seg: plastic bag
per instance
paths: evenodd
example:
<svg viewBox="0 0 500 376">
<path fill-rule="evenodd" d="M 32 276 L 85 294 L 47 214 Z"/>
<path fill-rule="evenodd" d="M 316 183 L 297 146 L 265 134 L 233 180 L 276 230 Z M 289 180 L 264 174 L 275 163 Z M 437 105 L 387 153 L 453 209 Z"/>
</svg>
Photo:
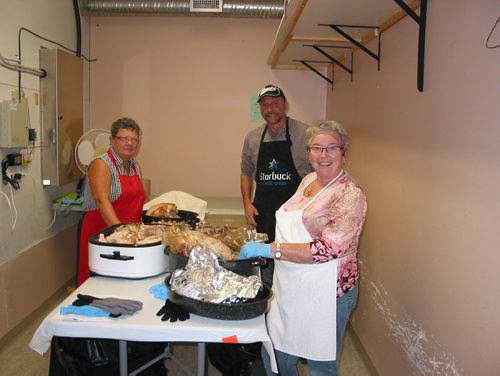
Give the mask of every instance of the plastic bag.
<svg viewBox="0 0 500 376">
<path fill-rule="evenodd" d="M 250 229 L 246 227 L 231 227 L 226 225 L 221 227 L 213 226 L 208 226 L 201 229 L 202 232 L 219 240 L 230 248 L 235 253 L 239 253 L 240 249 L 246 242 L 251 241 L 263 242 L 267 241 L 267 234 L 259 233 L 256 232 L 255 229 Z"/>
<path fill-rule="evenodd" d="M 119 363 L 119 341 L 108 339 L 78 338 L 66 337 L 53 337 L 51 345 L 51 350 L 49 376 L 100 376 L 119 375 L 120 368 Z M 158 356 L 163 353 L 168 344 L 164 342 L 139 342 L 127 341 L 128 366 L 129 371 L 133 371 Z M 163 365 L 163 361 L 160 360 L 138 374 L 141 376 L 147 376 L 166 375 L 166 370 Z"/>
<path fill-rule="evenodd" d="M 243 344 L 234 344 L 212 343 L 207 344 L 207 351 L 211 364 L 225 376 L 249 376 L 251 373 L 251 365 L 257 360 L 261 359 L 261 350 L 262 344 L 258 341 L 257 343 Z"/>
<path fill-rule="evenodd" d="M 182 256 L 188 256 L 193 248 L 200 247 L 205 250 L 214 252 L 218 258 L 225 260 L 231 260 L 237 258 L 238 254 L 232 252 L 230 248 L 219 240 L 198 231 L 190 230 L 175 225 L 165 230 L 163 237 L 163 242 L 168 245 L 171 253 Z"/>
</svg>

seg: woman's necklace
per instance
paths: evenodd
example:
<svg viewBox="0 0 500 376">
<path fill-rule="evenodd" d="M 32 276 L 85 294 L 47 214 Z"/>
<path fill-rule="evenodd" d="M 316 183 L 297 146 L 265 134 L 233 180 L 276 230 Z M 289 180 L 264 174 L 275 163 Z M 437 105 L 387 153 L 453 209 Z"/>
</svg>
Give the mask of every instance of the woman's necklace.
<svg viewBox="0 0 500 376">
<path fill-rule="evenodd" d="M 343 173 L 343 169 L 338 175 L 329 181 L 329 182 L 322 186 L 317 178 L 311 183 L 309 185 L 304 192 L 304 195 L 306 198 L 310 198 L 314 195 L 320 191 L 325 187 L 329 185 L 333 182 L 337 180 Z"/>
<path fill-rule="evenodd" d="M 309 185 L 306 190 L 305 189 L 304 196 L 307 198 L 309 198 L 313 196 L 314 188 L 315 183 L 316 185 L 317 179 L 310 184 Z"/>
</svg>

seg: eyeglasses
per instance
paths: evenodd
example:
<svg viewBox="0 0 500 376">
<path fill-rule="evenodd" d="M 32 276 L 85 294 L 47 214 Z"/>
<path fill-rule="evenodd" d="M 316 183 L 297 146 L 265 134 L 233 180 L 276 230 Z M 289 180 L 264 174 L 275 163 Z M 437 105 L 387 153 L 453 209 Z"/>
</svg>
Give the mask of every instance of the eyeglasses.
<svg viewBox="0 0 500 376">
<path fill-rule="evenodd" d="M 125 143 L 130 142 L 135 145 L 137 145 L 140 141 L 140 140 L 136 138 L 132 138 L 124 136 L 114 136 L 114 138 L 118 139 L 120 142 Z"/>
<path fill-rule="evenodd" d="M 332 154 L 336 152 L 337 151 L 343 151 L 344 149 L 344 147 L 340 145 L 332 145 L 324 147 L 320 146 L 313 146 L 308 148 L 308 150 L 315 154 L 319 154 L 323 151 L 324 151 L 329 154 Z"/>
</svg>

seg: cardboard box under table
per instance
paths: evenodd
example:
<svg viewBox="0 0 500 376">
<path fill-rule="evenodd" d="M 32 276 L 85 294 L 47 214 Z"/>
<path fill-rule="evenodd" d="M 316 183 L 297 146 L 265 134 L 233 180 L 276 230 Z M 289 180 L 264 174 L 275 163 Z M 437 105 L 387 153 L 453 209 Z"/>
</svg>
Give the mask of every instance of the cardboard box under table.
<svg viewBox="0 0 500 376">
<path fill-rule="evenodd" d="M 120 376 L 128 375 L 127 350 L 127 341 L 156 342 L 198 342 L 198 364 L 197 375 L 205 375 L 205 343 L 211 342 L 220 343 L 245 343 L 262 342 L 267 349 L 272 349 L 272 344 L 267 332 L 264 315 L 248 320 L 219 320 L 207 318 L 192 314 L 189 320 L 182 322 L 163 322 L 155 313 L 165 304 L 148 292 L 149 288 L 163 281 L 166 276 L 157 276 L 152 278 L 137 280 L 128 280 L 103 277 L 91 277 L 68 297 L 53 311 L 45 318 L 36 331 L 30 343 L 30 347 L 35 351 L 41 354 L 45 353 L 48 349 L 53 336 L 69 337 L 114 339 L 120 341 Z M 115 318 L 106 318 L 98 320 L 94 318 L 80 317 L 76 320 L 60 315 L 59 308 L 70 304 L 75 300 L 78 293 L 100 297 L 111 296 L 135 299 L 143 302 L 143 309 L 134 315 Z M 274 356 L 272 362 L 275 367 Z"/>
</svg>

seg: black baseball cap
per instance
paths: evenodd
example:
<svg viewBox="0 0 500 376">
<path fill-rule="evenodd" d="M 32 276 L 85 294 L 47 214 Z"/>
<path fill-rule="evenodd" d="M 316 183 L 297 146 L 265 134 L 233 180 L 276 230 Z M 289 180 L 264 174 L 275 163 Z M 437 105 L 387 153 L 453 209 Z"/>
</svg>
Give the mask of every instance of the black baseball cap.
<svg viewBox="0 0 500 376">
<path fill-rule="evenodd" d="M 284 93 L 278 86 L 270 84 L 264 87 L 259 94 L 258 97 L 257 103 L 259 103 L 262 98 L 267 96 L 274 97 L 282 97 L 283 99 L 287 99 L 286 98 Z"/>
</svg>

